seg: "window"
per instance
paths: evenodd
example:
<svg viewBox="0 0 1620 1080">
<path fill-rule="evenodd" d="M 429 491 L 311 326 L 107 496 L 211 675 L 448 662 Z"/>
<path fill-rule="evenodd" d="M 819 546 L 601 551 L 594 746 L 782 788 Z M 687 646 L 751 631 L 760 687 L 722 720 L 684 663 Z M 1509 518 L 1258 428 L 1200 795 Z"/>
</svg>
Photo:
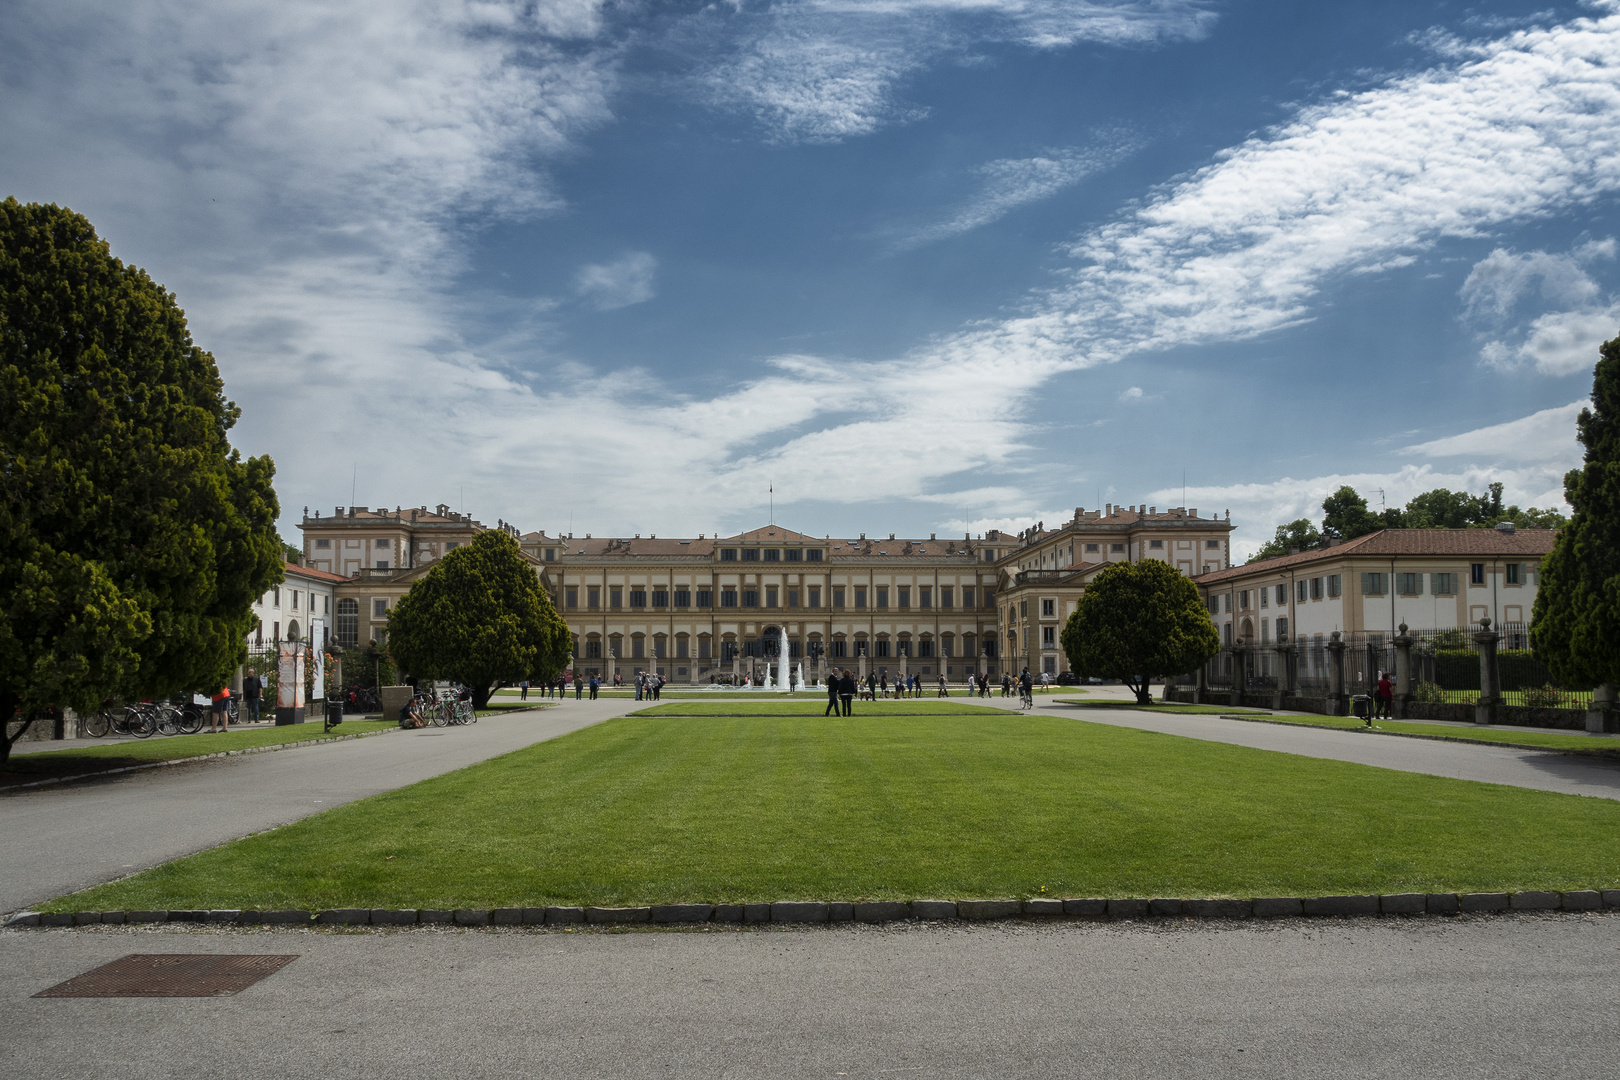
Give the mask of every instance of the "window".
<svg viewBox="0 0 1620 1080">
<path fill-rule="evenodd" d="M 1028 608 L 1027 600 L 1023 600 L 1019 602 L 1019 618 L 1027 618 Z M 1009 622 L 1011 618 L 1009 614 Z"/>
<path fill-rule="evenodd" d="M 1310 599 L 1314 601 L 1322 599 L 1324 594 L 1324 579 L 1320 577 L 1310 579 Z"/>
<path fill-rule="evenodd" d="M 374 547 L 378 549 L 385 549 L 390 547 L 390 541 L 387 539 L 382 539 L 380 538 L 375 540 Z"/>
<path fill-rule="evenodd" d="M 759 593 L 758 589 L 742 589 L 742 602 L 744 607 L 749 608 L 757 608 L 759 605 Z"/>
<path fill-rule="evenodd" d="M 1329 575 L 1327 579 L 1328 591 L 1328 597 L 1333 598 L 1341 597 L 1342 591 L 1341 576 L 1336 574 L 1334 575 Z"/>
<path fill-rule="evenodd" d="M 813 586 L 808 588 L 808 606 L 812 608 L 819 608 L 821 605 L 821 588 L 818 586 Z"/>
<path fill-rule="evenodd" d="M 1220 548 L 1220 540 L 1206 540 L 1205 545 L 1206 549 L 1217 550 Z"/>
<path fill-rule="evenodd" d="M 829 658 L 843 658 L 847 657 L 847 642 L 841 639 L 830 642 L 828 652 Z"/>
<path fill-rule="evenodd" d="M 1398 594 L 1405 596 L 1412 596 L 1421 595 L 1423 590 L 1423 575 L 1419 573 L 1397 573 L 1396 578 L 1396 589 Z"/>
<path fill-rule="evenodd" d="M 799 598 L 800 594 L 798 589 L 789 587 L 786 591 L 786 607 L 795 609 L 799 607 Z"/>
<path fill-rule="evenodd" d="M 609 592 L 609 603 L 611 609 L 617 610 L 622 608 L 622 591 L 621 587 L 610 587 Z"/>
<path fill-rule="evenodd" d="M 1154 539 L 1149 542 L 1150 549 L 1162 549 L 1164 545 L 1162 539 Z"/>
<path fill-rule="evenodd" d="M 647 591 L 643 588 L 631 588 L 629 592 L 629 606 L 632 608 L 643 608 L 647 607 Z"/>
<path fill-rule="evenodd" d="M 657 637 L 654 641 L 654 658 L 658 659 L 662 659 L 666 658 L 666 640 L 662 637 Z"/>
<path fill-rule="evenodd" d="M 1088 543 L 1084 545 L 1084 550 L 1089 553 L 1097 553 L 1100 549 L 1100 545 L 1097 543 Z"/>
<path fill-rule="evenodd" d="M 931 587 L 923 586 L 918 587 L 919 607 L 926 609 L 932 607 L 932 591 Z"/>
<path fill-rule="evenodd" d="M 1056 613 L 1056 602 L 1055 598 L 1044 598 L 1041 600 L 1042 616 L 1048 618 L 1055 617 Z"/>
<path fill-rule="evenodd" d="M 665 589 L 655 589 L 652 590 L 652 606 L 655 608 L 669 608 L 669 592 Z"/>
<path fill-rule="evenodd" d="M 578 587 L 565 587 L 565 604 L 568 609 L 572 609 L 577 608 L 578 600 Z"/>
<path fill-rule="evenodd" d="M 1296 598 L 1297 602 L 1302 603 L 1307 600 L 1307 581 L 1302 579 L 1296 582 Z"/>
<path fill-rule="evenodd" d="M 934 656 L 934 642 L 931 640 L 922 640 L 917 643 L 917 654 L 919 658 L 928 658 Z"/>
<path fill-rule="evenodd" d="M 277 587 L 272 589 L 273 606 L 280 607 L 281 601 L 280 597 L 281 591 L 279 587 Z"/>
<path fill-rule="evenodd" d="M 995 550 L 987 549 L 983 551 L 984 557 L 984 561 L 989 562 L 995 562 Z"/>
<path fill-rule="evenodd" d="M 760 561 L 760 549 L 742 549 L 742 561 Z"/>
<path fill-rule="evenodd" d="M 1480 586 L 1485 584 L 1485 564 L 1481 563 L 1473 563 L 1471 566 L 1471 576 L 1470 580 L 1472 585 Z"/>
<path fill-rule="evenodd" d="M 699 638 L 699 648 L 698 659 L 706 659 L 710 658 L 710 640 L 706 637 Z"/>
<path fill-rule="evenodd" d="M 644 640 L 639 636 L 632 638 L 632 645 L 631 658 L 636 659 L 644 658 Z"/>
<path fill-rule="evenodd" d="M 386 618 L 388 613 L 387 599 L 383 598 L 374 598 L 373 603 L 373 618 Z"/>
<path fill-rule="evenodd" d="M 712 589 L 699 588 L 697 591 L 697 606 L 701 608 L 710 608 L 713 604 L 713 594 Z"/>
<path fill-rule="evenodd" d="M 279 621 L 273 621 L 272 625 L 273 629 L 272 634 L 272 641 L 280 641 L 280 625 Z"/>
<path fill-rule="evenodd" d="M 1261 643 L 1268 643 L 1270 639 L 1269 636 L 1269 626 L 1270 620 L 1266 618 L 1261 618 Z"/>
<path fill-rule="evenodd" d="M 1522 584 L 1521 571 L 1521 564 L 1515 563 L 1509 563 L 1504 566 L 1505 574 L 1504 583 L 1508 585 L 1517 585 Z"/>
<path fill-rule="evenodd" d="M 721 608 L 734 608 L 738 607 L 738 595 L 737 590 L 728 588 L 721 591 Z"/>
<path fill-rule="evenodd" d="M 293 610 L 297 610 L 299 606 L 299 594 L 297 590 L 290 591 L 291 607 Z"/>
<path fill-rule="evenodd" d="M 1232 609 L 1232 593 L 1226 593 L 1222 595 L 1222 610 L 1227 613 L 1230 613 Z"/>
<path fill-rule="evenodd" d="M 1043 648 L 1056 648 L 1056 627 L 1052 626 L 1046 626 L 1042 628 L 1042 638 Z"/>
<path fill-rule="evenodd" d="M 676 646 L 676 659 L 688 659 L 689 651 L 688 641 L 684 636 L 677 639 Z"/>
<path fill-rule="evenodd" d="M 943 608 L 951 608 L 953 604 L 953 588 L 948 586 L 940 587 L 940 606 Z"/>
<path fill-rule="evenodd" d="M 895 642 L 895 655 L 909 657 L 912 655 L 912 642 L 906 638 Z"/>
<path fill-rule="evenodd" d="M 974 605 L 974 588 L 971 586 L 964 586 L 962 590 L 962 601 L 964 608 L 972 608 Z"/>
<path fill-rule="evenodd" d="M 832 607 L 842 609 L 845 605 L 845 589 L 842 587 L 834 587 L 832 590 Z"/>
<path fill-rule="evenodd" d="M 801 549 L 791 548 L 784 551 L 784 561 L 793 562 L 797 562 L 801 561 L 802 555 Z"/>
<path fill-rule="evenodd" d="M 1258 590 L 1259 600 L 1259 607 L 1264 608 L 1269 606 L 1270 589 L 1262 587 Z"/>
<path fill-rule="evenodd" d="M 587 588 L 587 604 L 588 608 L 594 610 L 600 608 L 600 587 L 596 586 L 591 586 Z"/>
<path fill-rule="evenodd" d="M 910 590 L 909 586 L 901 586 L 897 588 L 897 607 L 902 608 L 910 608 Z"/>
<path fill-rule="evenodd" d="M 336 636 L 339 644 L 347 648 L 358 647 L 358 615 L 359 607 L 357 601 L 351 598 L 345 598 L 338 601 L 336 619 Z"/>
<path fill-rule="evenodd" d="M 1240 610 L 1248 610 L 1250 607 L 1250 590 L 1242 590 L 1238 595 L 1239 599 L 1238 606 Z"/>
<path fill-rule="evenodd" d="M 1362 595 L 1370 595 L 1381 596 L 1387 593 L 1388 575 L 1384 573 L 1363 572 L 1361 576 L 1362 586 Z"/>
<path fill-rule="evenodd" d="M 884 638 L 877 641 L 875 655 L 878 658 L 887 658 L 890 654 L 890 643 L 888 639 Z M 857 642 L 857 647 L 866 644 L 863 642 Z"/>
<path fill-rule="evenodd" d="M 781 554 L 780 549 L 765 549 L 763 552 L 763 561 L 773 561 L 771 562 L 781 561 Z"/>
<path fill-rule="evenodd" d="M 329 614 L 331 610 L 331 596 L 323 596 L 323 613 Z"/>
<path fill-rule="evenodd" d="M 687 588 L 678 588 L 674 590 L 674 606 L 677 608 L 689 608 L 691 605 L 691 591 Z"/>
<path fill-rule="evenodd" d="M 774 586 L 769 586 L 765 588 L 766 608 L 776 608 L 778 605 L 778 587 Z"/>
<path fill-rule="evenodd" d="M 818 562 L 822 561 L 822 551 L 819 549 L 809 549 L 805 551 L 805 560 L 809 562 Z"/>
<path fill-rule="evenodd" d="M 1279 606 L 1285 605 L 1287 601 L 1287 586 L 1283 584 L 1278 584 L 1275 588 L 1275 603 Z"/>
<path fill-rule="evenodd" d="M 314 546 L 318 549 L 330 549 L 331 545 L 330 538 L 326 539 L 317 539 Z"/>
<path fill-rule="evenodd" d="M 1125 551 L 1125 545 L 1122 543 L 1113 543 L 1110 548 L 1111 551 L 1117 553 Z"/>
<path fill-rule="evenodd" d="M 886 609 L 888 606 L 888 587 L 884 586 L 880 586 L 876 588 L 876 607 L 880 609 Z M 858 601 L 857 606 L 861 606 Z"/>
<path fill-rule="evenodd" d="M 1438 596 L 1452 596 L 1456 595 L 1457 577 L 1456 573 L 1436 573 L 1431 575 L 1432 594 Z"/>
<path fill-rule="evenodd" d="M 737 549 L 728 548 L 720 550 L 720 555 L 721 561 L 737 561 L 738 556 Z"/>
<path fill-rule="evenodd" d="M 854 588 L 854 608 L 863 610 L 866 606 L 866 587 L 860 587 L 858 586 Z"/>
</svg>

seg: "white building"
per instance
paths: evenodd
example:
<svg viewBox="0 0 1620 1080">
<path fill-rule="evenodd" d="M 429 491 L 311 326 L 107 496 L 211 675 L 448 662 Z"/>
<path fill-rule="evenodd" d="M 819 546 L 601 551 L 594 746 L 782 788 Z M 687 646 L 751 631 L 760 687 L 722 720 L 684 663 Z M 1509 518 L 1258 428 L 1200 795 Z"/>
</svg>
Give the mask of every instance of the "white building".
<svg viewBox="0 0 1620 1080">
<path fill-rule="evenodd" d="M 334 623 L 335 600 L 334 585 L 346 581 L 341 575 L 288 562 L 285 566 L 285 581 L 267 591 L 252 607 L 257 623 L 248 640 L 249 648 L 263 648 L 285 640 L 306 640 L 321 646 L 331 639 Z"/>
</svg>

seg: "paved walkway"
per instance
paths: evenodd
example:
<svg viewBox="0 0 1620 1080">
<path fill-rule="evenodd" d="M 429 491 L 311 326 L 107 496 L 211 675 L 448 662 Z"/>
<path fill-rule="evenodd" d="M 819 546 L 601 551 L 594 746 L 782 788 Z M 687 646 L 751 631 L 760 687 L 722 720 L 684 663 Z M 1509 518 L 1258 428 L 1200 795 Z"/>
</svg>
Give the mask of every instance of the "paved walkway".
<svg viewBox="0 0 1620 1080">
<path fill-rule="evenodd" d="M 569 701 L 547 710 L 481 718 L 476 725 L 396 732 L 334 743 L 135 771 L 96 781 L 42 787 L 0 796 L 0 913 L 15 911 L 65 893 L 115 879 L 236 838 L 295 821 L 316 812 L 455 770 L 637 709 L 636 701 Z"/>
<path fill-rule="evenodd" d="M 1036 712 L 1062 714 L 1092 722 L 1318 758 L 1350 762 L 1403 771 L 1571 794 L 1620 799 L 1620 763 L 1566 754 L 1499 747 L 1490 745 L 1422 740 L 1303 725 L 1271 724 L 1225 719 L 1213 714 L 1157 713 L 1124 709 L 1090 709 L 1036 696 Z M 1017 711 L 1017 699 L 990 698 L 997 707 Z M 1093 693 L 1092 697 L 1115 697 L 1120 695 Z"/>
<path fill-rule="evenodd" d="M 0 931 L 0 1076 L 107 1080 L 237 1077 L 437 1079 L 445 1077 L 711 1078 L 1056 1077 L 1458 1078 L 1620 1075 L 1620 916 L 1599 914 L 1202 924 L 931 925 L 682 932 L 178 932 L 172 928 Z M 47 987 L 130 953 L 297 953 L 289 966 L 236 996 L 201 999 L 72 999 L 31 997 Z"/>
</svg>

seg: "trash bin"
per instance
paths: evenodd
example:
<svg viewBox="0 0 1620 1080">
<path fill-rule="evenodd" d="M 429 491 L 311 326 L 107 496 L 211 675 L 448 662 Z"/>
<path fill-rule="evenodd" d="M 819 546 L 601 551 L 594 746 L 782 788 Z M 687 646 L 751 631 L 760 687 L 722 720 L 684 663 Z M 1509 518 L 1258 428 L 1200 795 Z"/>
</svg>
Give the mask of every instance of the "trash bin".
<svg viewBox="0 0 1620 1080">
<path fill-rule="evenodd" d="M 329 731 L 343 722 L 344 710 L 344 704 L 341 698 L 327 699 L 324 730 Z"/>
<path fill-rule="evenodd" d="M 1353 714 L 1358 718 L 1365 720 L 1369 719 L 1371 715 L 1371 698 L 1367 695 L 1355 695 L 1352 700 Z"/>
</svg>

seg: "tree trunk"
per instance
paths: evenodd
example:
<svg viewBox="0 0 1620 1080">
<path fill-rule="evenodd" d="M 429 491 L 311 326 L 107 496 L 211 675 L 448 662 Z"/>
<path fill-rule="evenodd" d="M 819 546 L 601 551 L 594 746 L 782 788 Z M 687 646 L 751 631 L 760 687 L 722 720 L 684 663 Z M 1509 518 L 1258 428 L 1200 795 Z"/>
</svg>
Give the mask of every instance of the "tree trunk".
<svg viewBox="0 0 1620 1080">
<path fill-rule="evenodd" d="M 473 686 L 473 702 L 475 710 L 481 711 L 485 709 L 496 687 L 485 685 Z"/>
<path fill-rule="evenodd" d="M 0 770 L 8 764 L 13 745 L 28 731 L 37 718 L 37 714 L 23 717 L 22 724 L 14 736 L 9 730 L 20 701 L 16 695 L 0 692 L 0 717 L 5 718 L 0 724 Z"/>
<path fill-rule="evenodd" d="M 1135 694 L 1138 705 L 1153 705 L 1151 694 L 1151 685 L 1149 680 L 1145 678 L 1139 681 L 1131 680 L 1126 683 Z"/>
</svg>

